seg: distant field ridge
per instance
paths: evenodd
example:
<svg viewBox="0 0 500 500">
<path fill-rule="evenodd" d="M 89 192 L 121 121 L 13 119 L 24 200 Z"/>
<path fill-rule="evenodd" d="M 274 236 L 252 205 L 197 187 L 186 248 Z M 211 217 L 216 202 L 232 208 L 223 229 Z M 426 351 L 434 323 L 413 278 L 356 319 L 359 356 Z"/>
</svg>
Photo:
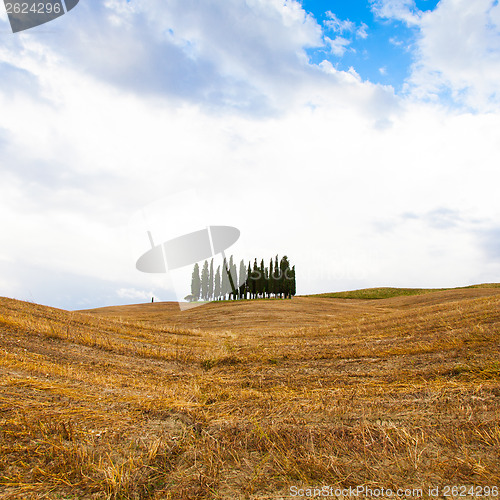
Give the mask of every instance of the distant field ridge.
<svg viewBox="0 0 500 500">
<path fill-rule="evenodd" d="M 403 296 L 411 296 L 450 290 L 462 290 L 480 288 L 500 288 L 500 283 L 489 283 L 487 284 L 481 284 L 452 288 L 408 288 L 382 287 L 362 289 L 350 291 L 336 292 L 332 292 L 310 295 L 306 296 L 315 297 L 339 298 L 350 299 L 366 299 L 370 300 L 375 299 L 382 299 Z"/>
</svg>

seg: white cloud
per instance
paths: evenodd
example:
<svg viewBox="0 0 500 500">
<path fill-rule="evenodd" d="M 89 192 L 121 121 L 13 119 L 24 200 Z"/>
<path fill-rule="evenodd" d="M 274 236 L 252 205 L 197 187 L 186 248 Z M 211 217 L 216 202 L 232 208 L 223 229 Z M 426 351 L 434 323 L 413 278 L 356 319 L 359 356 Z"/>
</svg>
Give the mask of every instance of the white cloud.
<svg viewBox="0 0 500 500">
<path fill-rule="evenodd" d="M 341 58 L 345 53 L 348 46 L 352 43 L 352 39 L 347 38 L 348 36 L 352 38 L 355 36 L 362 39 L 366 39 L 368 35 L 367 31 L 368 27 L 365 23 L 362 23 L 358 26 L 350 20 L 342 20 L 334 13 L 328 10 L 326 14 L 328 18 L 323 24 L 326 32 L 332 32 L 338 35 L 333 39 L 325 35 L 324 40 L 326 44 L 330 49 L 331 53 Z"/>
<path fill-rule="evenodd" d="M 329 29 L 335 32 L 342 33 L 348 32 L 352 33 L 355 31 L 356 27 L 355 23 L 354 23 L 349 20 L 342 20 L 338 18 L 338 16 L 330 11 L 329 10 L 326 14 L 329 19 L 324 22 L 324 25 Z"/>
<path fill-rule="evenodd" d="M 496 271 L 493 252 L 484 257 L 482 236 L 500 216 L 497 200 L 500 115 L 496 114 L 462 114 L 394 95 L 394 89 L 362 81 L 354 69 L 342 73 L 325 61 L 315 68 L 300 57 L 305 46 L 321 42 L 317 24 L 294 2 L 229 1 L 225 11 L 219 2 L 168 4 L 144 1 L 112 2 L 94 6 L 100 17 L 85 2 L 57 33 L 43 37 L 26 36 L 0 52 L 0 60 L 8 66 L 13 83 L 20 73 L 30 85 L 16 93 L 0 88 L 0 211 L 3 220 L 0 238 L 2 277 L 7 283 L 1 293 L 26 295 L 34 285 L 36 298 L 49 278 L 59 276 L 43 301 L 67 307 L 79 294 L 83 301 L 115 301 L 147 298 L 169 287 L 164 277 L 139 274 L 134 262 L 149 246 L 144 228 L 137 228 L 128 242 L 126 227 L 134 212 L 157 198 L 188 189 L 197 189 L 201 208 L 185 205 L 159 215 L 169 228 L 178 223 L 235 225 L 243 234 L 232 250 L 237 258 L 269 257 L 286 252 L 300 270 L 299 293 L 388 284 L 411 286 L 446 286 L 463 283 Z M 414 213 L 416 218 L 402 222 L 399 214 Z M 263 102 L 264 113 L 255 113 L 256 102 Z M 31 81 L 37 94 L 30 98 Z"/>
<path fill-rule="evenodd" d="M 401 40 L 396 39 L 398 38 L 392 37 L 389 40 L 390 43 L 395 46 L 400 47 L 405 43 Z"/>
<path fill-rule="evenodd" d="M 189 208 L 164 214 L 165 225 L 172 219 L 200 219 L 201 228 L 208 223 L 234 225 L 242 230 L 242 239 L 233 250 L 238 259 L 287 253 L 304 272 L 299 291 L 319 291 L 327 276 L 332 288 L 392 281 L 409 285 L 444 284 L 451 280 L 467 281 L 476 250 L 470 238 L 459 231 L 442 238 L 437 231 L 426 234 L 423 225 L 416 234 L 404 226 L 395 229 L 390 237 L 379 238 L 373 221 L 410 210 L 425 214 L 444 207 L 480 218 L 496 213 L 496 159 L 500 153 L 493 131 L 499 126 L 498 117 L 450 116 L 429 106 L 407 105 L 402 113 L 391 115 L 392 124 L 383 131 L 373 128 L 372 116 L 386 117 L 385 90 L 361 81 L 354 71 L 341 74 L 346 80 L 337 91 L 345 94 L 345 103 L 319 86 L 315 110 L 298 103 L 278 119 L 212 115 L 194 106 L 177 107 L 131 97 L 85 79 L 80 73 L 80 85 L 62 85 L 57 109 L 27 107 L 21 124 L 14 120 L 18 107 L 3 101 L 4 119 L 10 125 L 11 148 L 19 153 L 9 157 L 12 169 L 3 173 L 0 209 L 4 215 L 2 250 L 19 268 L 27 265 L 127 284 L 123 289 L 148 290 L 161 288 L 161 280 L 135 272 L 135 261 L 148 245 L 144 231 L 137 231 L 135 252 L 129 252 L 121 231 L 135 210 L 166 194 L 188 188 L 197 188 L 203 209 Z M 45 82 L 77 82 L 67 70 L 53 73 Z M 44 177 L 52 161 L 57 161 L 59 173 Z M 268 208 L 270 199 L 280 217 L 279 227 Z M 458 255 L 447 250 L 448 243 L 465 249 Z M 420 271 L 402 272 L 410 259 Z M 376 101 L 382 107 L 369 114 L 366 108 Z M 359 102 L 359 108 L 353 107 L 347 88 Z M 45 163 L 35 168 L 37 156 L 45 158 Z M 89 96 L 80 104 L 84 87 Z M 340 74 L 330 67 L 332 78 Z M 97 120 L 94 114 L 98 108 L 102 113 Z M 17 171 L 16 164 L 27 166 Z M 50 142 L 42 138 L 58 137 Z M 452 255 L 454 266 L 447 263 Z"/>
<path fill-rule="evenodd" d="M 323 46 L 322 31 L 314 18 L 306 13 L 296 1 L 233 0 L 225 2 L 214 1 L 176 0 L 166 3 L 149 0 L 135 0 L 129 3 L 117 1 L 81 5 L 64 23 L 59 23 L 57 34 L 39 39 L 23 38 L 24 50 L 36 57 L 37 50 L 56 52 L 58 59 L 57 64 L 85 69 L 87 75 L 129 91 L 155 97 L 167 96 L 217 109 L 224 107 L 253 114 L 271 113 L 280 108 L 293 96 L 294 87 L 313 77 L 315 71 L 307 63 L 305 48 Z"/>
<path fill-rule="evenodd" d="M 476 110 L 485 110 L 498 109 L 500 102 L 500 5 L 492 0 L 479 0 L 472 2 L 461 0 L 442 0 L 436 9 L 423 15 L 420 24 L 421 35 L 417 46 L 417 59 L 410 82 L 417 95 L 436 94 L 444 90 L 449 89 L 454 100 Z"/>
<path fill-rule="evenodd" d="M 333 39 L 328 38 L 330 37 L 324 37 L 332 53 L 338 57 L 342 57 L 346 51 L 348 46 L 351 44 L 351 41 L 341 36 L 338 36 Z"/>
<path fill-rule="evenodd" d="M 404 21 L 408 26 L 418 25 L 421 15 L 421 13 L 416 7 L 414 0 L 370 0 L 372 4 L 372 9 L 375 14 L 381 18 L 394 19 Z"/>
<path fill-rule="evenodd" d="M 373 11 L 380 17 L 403 21 L 418 31 L 417 41 L 412 48 L 415 61 L 406 89 L 414 97 L 421 99 L 435 99 L 449 92 L 451 101 L 474 110 L 489 111 L 500 107 L 500 6 L 496 0 L 477 0 L 473 2 L 466 0 L 441 0 L 433 11 L 422 12 L 417 9 L 413 0 L 375 0 L 372 4 Z M 400 43 L 392 39 L 391 43 Z"/>
<path fill-rule="evenodd" d="M 143 302 L 149 302 L 153 297 L 155 301 L 162 300 L 157 297 L 153 291 L 146 291 L 133 288 L 122 288 L 117 291 L 117 296 L 123 299 L 127 299 L 136 300 Z"/>
<path fill-rule="evenodd" d="M 484 229 L 480 232 L 480 236 L 482 241 L 482 245 L 485 252 L 497 265 L 497 267 L 500 267 L 500 226 L 493 226 Z"/>
<path fill-rule="evenodd" d="M 359 38 L 364 39 L 366 39 L 368 36 L 368 27 L 365 23 L 361 23 L 356 32 L 356 34 Z"/>
</svg>

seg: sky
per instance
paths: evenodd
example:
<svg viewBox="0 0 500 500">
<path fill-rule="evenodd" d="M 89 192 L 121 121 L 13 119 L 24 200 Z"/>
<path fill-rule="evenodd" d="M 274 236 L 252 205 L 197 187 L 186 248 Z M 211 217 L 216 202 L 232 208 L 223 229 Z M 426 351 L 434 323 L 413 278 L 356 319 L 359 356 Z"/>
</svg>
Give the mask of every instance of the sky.
<svg viewBox="0 0 500 500">
<path fill-rule="evenodd" d="M 138 258 L 150 248 L 147 230 L 157 243 L 212 225 L 230 225 L 242 231 L 239 241 L 225 252 L 245 261 L 287 255 L 297 270 L 297 294 L 305 294 L 383 286 L 410 287 L 451 287 L 500 281 L 500 206 L 497 193 L 500 180 L 500 7 L 497 0 L 207 0 L 105 0 L 98 2 L 83 0 L 70 12 L 49 23 L 13 34 L 4 7 L 0 2 L 0 295 L 71 310 L 183 297 L 191 269 L 159 275 L 143 274 L 134 267 Z"/>
</svg>

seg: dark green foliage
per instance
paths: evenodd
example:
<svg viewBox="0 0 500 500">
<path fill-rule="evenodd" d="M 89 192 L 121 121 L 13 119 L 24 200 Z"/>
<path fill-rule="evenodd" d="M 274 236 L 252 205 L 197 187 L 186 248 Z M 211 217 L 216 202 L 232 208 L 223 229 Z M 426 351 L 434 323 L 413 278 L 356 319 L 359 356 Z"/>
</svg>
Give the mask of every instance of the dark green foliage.
<svg viewBox="0 0 500 500">
<path fill-rule="evenodd" d="M 280 270 L 278 260 L 278 255 L 276 255 L 275 259 L 274 268 L 273 283 L 274 293 L 275 297 L 281 296 L 280 279 Z"/>
<path fill-rule="evenodd" d="M 274 259 L 270 259 L 269 268 L 265 267 L 263 258 L 259 266 L 255 258 L 252 267 L 249 261 L 247 269 L 242 259 L 238 270 L 232 255 L 228 263 L 225 257 L 222 266 L 218 266 L 214 275 L 213 258 L 209 266 L 207 260 L 204 263 L 200 279 L 199 265 L 195 264 L 192 277 L 191 294 L 192 300 L 199 300 L 200 296 L 204 300 L 216 300 L 256 298 L 292 298 L 296 293 L 295 266 L 291 267 L 287 255 L 279 260 L 277 254 Z"/>
<path fill-rule="evenodd" d="M 280 262 L 280 296 L 283 298 L 291 298 L 291 271 L 289 262 L 287 256 L 283 256 Z"/>
<path fill-rule="evenodd" d="M 257 261 L 255 258 L 253 268 L 251 275 L 251 298 L 257 298 L 258 288 L 258 281 L 260 273 L 259 272 L 257 265 Z"/>
<path fill-rule="evenodd" d="M 291 285 L 291 296 L 295 296 L 296 294 L 296 283 L 295 268 L 295 264 L 292 268 L 291 273 L 292 284 Z"/>
<path fill-rule="evenodd" d="M 229 270 L 230 274 L 229 276 L 230 282 L 231 298 L 236 300 L 237 296 L 237 271 L 236 266 L 233 261 L 233 256 L 230 257 Z"/>
<path fill-rule="evenodd" d="M 252 275 L 252 271 L 251 266 L 249 261 L 247 270 L 246 287 L 246 291 L 249 295 L 250 293 L 250 298 L 252 298 L 251 295 L 251 289 Z"/>
<path fill-rule="evenodd" d="M 270 295 L 275 293 L 274 279 L 273 262 L 272 257 L 270 260 L 269 274 L 268 277 L 268 289 L 269 297 Z"/>
<path fill-rule="evenodd" d="M 239 290 L 239 298 L 242 299 L 246 299 L 246 294 L 247 292 L 246 287 L 247 273 L 244 262 L 242 259 L 240 263 L 239 276 L 238 284 Z"/>
<path fill-rule="evenodd" d="M 266 288 L 265 275 L 265 271 L 264 262 L 262 258 L 259 270 L 258 284 L 257 289 L 258 287 L 258 295 L 263 298 L 265 297 Z"/>
</svg>

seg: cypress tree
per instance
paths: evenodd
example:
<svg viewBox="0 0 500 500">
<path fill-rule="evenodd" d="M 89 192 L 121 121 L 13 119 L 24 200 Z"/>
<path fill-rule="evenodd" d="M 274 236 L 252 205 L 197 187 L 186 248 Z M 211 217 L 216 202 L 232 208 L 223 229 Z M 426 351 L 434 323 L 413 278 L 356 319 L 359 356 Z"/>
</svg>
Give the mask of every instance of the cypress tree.
<svg viewBox="0 0 500 500">
<path fill-rule="evenodd" d="M 230 257 L 230 262 L 229 266 L 230 270 L 230 276 L 231 280 L 230 282 L 232 298 L 234 300 L 236 300 L 238 291 L 237 286 L 237 279 L 238 277 L 237 270 L 236 266 L 233 261 L 233 256 Z"/>
<path fill-rule="evenodd" d="M 242 259 L 238 271 L 232 255 L 228 263 L 225 258 L 222 266 L 218 266 L 214 274 L 213 258 L 209 265 L 206 259 L 200 275 L 200 265 L 195 263 L 192 275 L 190 300 L 218 300 L 251 298 L 251 299 L 272 297 L 290 299 L 296 295 L 296 281 L 295 266 L 291 267 L 286 254 L 278 263 L 278 254 L 274 260 L 270 259 L 269 268 L 264 266 L 264 258 L 258 266 L 256 257 L 252 266 L 249 260 L 247 269 Z"/>
<path fill-rule="evenodd" d="M 198 263 L 195 263 L 192 275 L 191 288 L 191 294 L 194 298 L 195 301 L 199 300 L 200 296 L 201 287 L 201 283 Z"/>
<path fill-rule="evenodd" d="M 208 297 L 209 279 L 209 273 L 208 262 L 209 261 L 205 260 L 202 271 L 201 276 L 201 295 L 202 299 L 206 301 Z"/>
<path fill-rule="evenodd" d="M 296 294 L 296 285 L 295 268 L 295 264 L 292 268 L 291 273 L 291 296 L 295 296 Z"/>
<path fill-rule="evenodd" d="M 252 281 L 251 285 L 252 293 L 254 300 L 257 296 L 258 290 L 258 285 L 259 271 L 257 265 L 257 261 L 255 258 L 254 262 L 252 274 Z"/>
<path fill-rule="evenodd" d="M 274 273 L 273 279 L 274 283 L 273 285 L 274 287 L 274 294 L 276 298 L 281 294 L 280 280 L 280 276 L 279 274 L 280 270 L 278 262 L 278 256 L 277 254 L 275 258 Z"/>
<path fill-rule="evenodd" d="M 255 276 L 254 278 L 256 282 L 256 296 L 257 298 L 261 296 L 262 290 L 261 271 L 259 266 L 256 266 L 256 259 L 254 265 L 254 270 Z"/>
<path fill-rule="evenodd" d="M 221 294 L 222 300 L 226 300 L 226 295 L 228 292 L 229 285 L 229 281 L 227 271 L 227 262 L 225 258 L 224 258 L 221 271 L 222 275 L 221 284 Z"/>
<path fill-rule="evenodd" d="M 262 258 L 260 265 L 258 283 L 258 291 L 259 295 L 263 298 L 265 297 L 265 291 L 266 287 L 265 278 L 265 274 L 264 261 Z"/>
<path fill-rule="evenodd" d="M 243 260 L 241 260 L 239 270 L 239 276 L 238 283 L 239 295 L 240 299 L 246 299 L 246 277 L 247 279 L 245 265 Z"/>
<path fill-rule="evenodd" d="M 280 274 L 281 288 L 282 298 L 288 298 L 289 292 L 290 292 L 289 285 L 289 281 L 287 278 L 290 272 L 289 269 L 289 264 L 288 257 L 285 255 L 280 262 Z"/>
<path fill-rule="evenodd" d="M 252 271 L 251 272 L 250 260 L 248 264 L 246 283 L 245 290 L 245 296 L 248 291 L 249 296 L 250 300 L 252 298 L 251 293 Z"/>
<path fill-rule="evenodd" d="M 209 276 L 208 291 L 208 300 L 212 300 L 214 295 L 214 262 L 213 258 L 211 259 Z"/>
<path fill-rule="evenodd" d="M 214 291 L 214 299 L 216 300 L 220 300 L 221 292 L 221 279 L 220 266 L 218 266 L 215 274 Z"/>
<path fill-rule="evenodd" d="M 271 257 L 270 262 L 269 270 L 268 283 L 268 292 L 270 298 L 272 293 L 274 293 L 274 280 L 273 261 Z"/>
<path fill-rule="evenodd" d="M 290 268 L 288 258 L 285 254 L 280 262 L 280 274 L 281 290 L 281 294 L 282 298 L 288 298 L 290 294 L 291 290 L 291 285 L 289 277 L 290 273 Z"/>
</svg>

